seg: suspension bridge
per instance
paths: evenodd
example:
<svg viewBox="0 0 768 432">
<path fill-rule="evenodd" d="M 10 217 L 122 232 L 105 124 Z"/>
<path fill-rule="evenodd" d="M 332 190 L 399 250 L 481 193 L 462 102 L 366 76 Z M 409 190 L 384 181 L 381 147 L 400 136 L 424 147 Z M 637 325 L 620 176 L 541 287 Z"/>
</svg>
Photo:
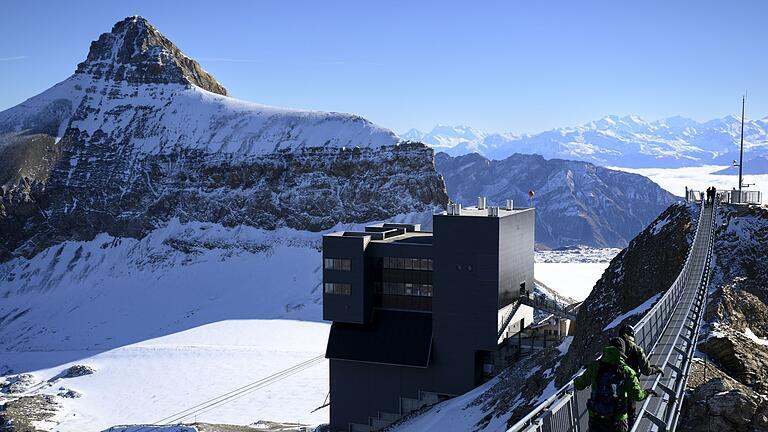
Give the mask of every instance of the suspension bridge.
<svg viewBox="0 0 768 432">
<path fill-rule="evenodd" d="M 635 423 L 630 426 L 630 432 L 662 432 L 675 430 L 688 377 L 697 342 L 698 331 L 704 311 L 713 249 L 716 205 L 702 201 L 694 240 L 682 269 L 677 278 L 661 298 L 634 327 L 637 342 L 648 354 L 650 362 L 663 370 L 664 374 L 641 378 L 641 387 L 655 390 L 660 396 L 647 399 L 639 408 Z M 574 432 L 589 431 L 587 401 L 590 395 L 590 389 L 576 391 L 572 379 L 506 432 Z"/>
</svg>

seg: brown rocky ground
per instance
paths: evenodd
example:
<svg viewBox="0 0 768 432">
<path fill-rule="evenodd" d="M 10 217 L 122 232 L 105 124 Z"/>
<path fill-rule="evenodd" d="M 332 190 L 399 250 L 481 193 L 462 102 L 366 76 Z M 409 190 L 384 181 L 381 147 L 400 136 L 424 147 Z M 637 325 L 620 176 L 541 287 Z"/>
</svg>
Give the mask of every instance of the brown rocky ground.
<svg viewBox="0 0 768 432">
<path fill-rule="evenodd" d="M 42 432 L 44 431 L 35 427 L 35 422 L 45 421 L 51 418 L 55 415 L 58 405 L 54 396 L 48 395 L 36 395 L 34 396 L 24 396 L 7 402 L 0 406 L 0 432 Z"/>
</svg>

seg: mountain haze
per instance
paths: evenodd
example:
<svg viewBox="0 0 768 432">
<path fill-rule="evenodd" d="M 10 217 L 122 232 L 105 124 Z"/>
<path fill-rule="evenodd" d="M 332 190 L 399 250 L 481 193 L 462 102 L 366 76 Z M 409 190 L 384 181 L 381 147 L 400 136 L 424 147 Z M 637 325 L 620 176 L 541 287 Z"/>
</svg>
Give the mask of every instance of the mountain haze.
<svg viewBox="0 0 768 432">
<path fill-rule="evenodd" d="M 738 159 L 741 125 L 739 117 L 730 116 L 705 122 L 700 122 L 677 116 L 652 122 L 648 122 L 636 116 L 608 116 L 577 127 L 563 127 L 535 134 L 488 133 L 465 126 L 455 127 L 440 125 L 427 133 L 412 129 L 401 136 L 408 139 L 419 140 L 450 155 L 455 156 L 471 153 L 478 153 L 490 159 L 501 160 L 515 153 L 530 154 L 539 154 L 548 159 L 554 158 L 587 161 L 598 165 L 634 168 L 652 168 L 694 166 L 713 164 L 730 164 L 733 159 Z M 768 154 L 768 117 L 745 122 L 745 154 L 751 158 Z"/>
</svg>

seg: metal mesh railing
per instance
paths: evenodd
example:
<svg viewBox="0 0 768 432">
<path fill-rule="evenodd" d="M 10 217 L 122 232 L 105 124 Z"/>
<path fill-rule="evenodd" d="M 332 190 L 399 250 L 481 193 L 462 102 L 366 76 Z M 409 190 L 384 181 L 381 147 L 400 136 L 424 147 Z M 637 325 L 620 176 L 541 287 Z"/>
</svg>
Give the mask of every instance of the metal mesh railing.
<svg viewBox="0 0 768 432">
<path fill-rule="evenodd" d="M 664 378 L 656 376 L 643 380 L 644 388 L 660 389 L 661 397 L 648 398 L 640 410 L 632 432 L 666 430 L 674 429 L 695 345 L 695 340 L 703 311 L 714 237 L 714 206 L 708 206 L 702 201 L 694 240 L 686 258 L 683 268 L 674 282 L 661 298 L 634 327 L 636 335 L 636 343 L 649 353 L 651 362 L 661 367 L 665 372 Z M 590 389 L 575 391 L 572 379 L 507 431 L 510 432 L 531 431 L 554 432 L 576 432 L 588 430 L 588 418 L 587 401 Z"/>
</svg>

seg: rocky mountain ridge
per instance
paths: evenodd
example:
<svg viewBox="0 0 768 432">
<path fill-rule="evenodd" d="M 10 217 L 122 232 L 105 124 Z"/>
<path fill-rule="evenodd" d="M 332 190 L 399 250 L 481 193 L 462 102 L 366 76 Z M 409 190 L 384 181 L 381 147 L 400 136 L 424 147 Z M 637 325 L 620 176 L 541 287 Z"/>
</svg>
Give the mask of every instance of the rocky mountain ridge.
<svg viewBox="0 0 768 432">
<path fill-rule="evenodd" d="M 452 156 L 474 153 L 478 153 L 490 159 L 501 160 L 515 153 L 543 155 L 547 159 L 556 158 L 585 161 L 605 166 L 618 166 L 630 168 L 647 168 L 697 166 L 711 164 L 730 165 L 733 159 L 738 159 L 740 132 L 740 118 L 732 116 L 701 122 L 679 116 L 648 122 L 637 116 L 621 117 L 612 115 L 579 126 L 558 128 L 533 134 L 491 133 L 474 129 L 468 126 L 453 126 L 437 125 L 430 133 L 412 129 L 402 135 L 408 139 L 421 141 Z M 768 154 L 768 117 L 749 120 L 745 123 L 745 156 L 752 158 Z"/>
<path fill-rule="evenodd" d="M 140 237 L 172 218 L 216 222 L 229 226 L 244 224 L 272 229 L 281 226 L 318 231 L 342 222 L 362 222 L 438 208 L 447 201 L 440 176 L 434 169 L 432 149 L 420 144 L 400 144 L 394 134 L 355 115 L 279 109 L 230 99 L 223 87 L 141 17 L 130 17 L 120 22 L 91 45 L 87 60 L 81 63 L 73 76 L 23 103 L 0 113 L 0 160 L 9 161 L 0 165 L 0 261 L 19 254 L 29 257 L 51 245 L 67 239 L 88 239 L 103 231 L 120 236 Z"/>
<path fill-rule="evenodd" d="M 139 16 L 133 16 L 116 23 L 110 32 L 102 34 L 98 40 L 92 42 L 87 59 L 77 66 L 76 74 L 86 74 L 97 80 L 107 80 L 132 84 L 173 84 L 194 85 L 210 92 L 226 96 L 228 91 L 212 76 L 202 69 L 198 63 L 184 55 L 176 46 L 143 18 Z"/>
<path fill-rule="evenodd" d="M 643 176 L 608 169 L 584 162 L 553 159 L 547 160 L 540 156 L 516 154 L 500 161 L 487 159 L 477 153 L 454 157 L 439 152 L 436 156 L 436 168 L 444 177 L 449 197 L 455 202 L 474 205 L 478 196 L 486 196 L 490 205 L 505 205 L 506 199 L 513 199 L 516 206 L 534 206 L 536 210 L 536 241 L 539 247 L 552 248 L 580 245 L 595 247 L 623 247 L 677 198 Z M 528 193 L 531 189 L 536 193 L 529 202 Z"/>
</svg>

